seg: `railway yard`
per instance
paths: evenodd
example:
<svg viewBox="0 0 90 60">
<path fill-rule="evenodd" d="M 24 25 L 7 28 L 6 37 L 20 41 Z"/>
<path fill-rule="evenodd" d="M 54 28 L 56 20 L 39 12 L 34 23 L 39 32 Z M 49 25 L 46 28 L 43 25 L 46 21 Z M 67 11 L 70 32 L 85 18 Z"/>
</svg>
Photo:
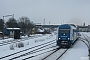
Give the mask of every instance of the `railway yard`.
<svg viewBox="0 0 90 60">
<path fill-rule="evenodd" d="M 0 21 L 0 60 L 90 60 L 90 0 L 0 0 Z"/>
<path fill-rule="evenodd" d="M 54 33 L 50 34 L 46 34 L 42 35 L 41 34 L 37 35 L 34 35 L 30 37 L 23 37 L 20 39 L 16 39 L 10 38 L 2 40 L 0 40 L 0 53 L 1 51 L 0 56 L 0 60 L 89 60 L 88 57 L 89 59 L 88 54 L 88 49 L 86 45 L 80 40 L 84 39 L 89 40 L 90 36 L 89 33 L 90 35 L 90 33 L 84 32 L 80 32 L 81 37 L 80 35 L 80 37 L 77 41 L 72 47 L 68 49 L 62 49 L 57 47 L 59 46 L 56 46 L 56 35 Z M 20 43 L 23 43 L 24 46 L 22 47 L 18 47 L 19 42 Z M 11 51 L 10 47 L 14 47 L 13 48 Z M 87 41 L 84 42 L 88 43 Z"/>
</svg>

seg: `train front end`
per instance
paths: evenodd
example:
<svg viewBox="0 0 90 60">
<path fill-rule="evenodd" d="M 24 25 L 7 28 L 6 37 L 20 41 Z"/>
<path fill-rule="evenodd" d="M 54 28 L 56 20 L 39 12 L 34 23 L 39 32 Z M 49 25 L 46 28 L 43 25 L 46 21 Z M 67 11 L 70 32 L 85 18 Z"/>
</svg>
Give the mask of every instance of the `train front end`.
<svg viewBox="0 0 90 60">
<path fill-rule="evenodd" d="M 69 48 L 71 44 L 70 37 L 70 25 L 62 25 L 58 27 L 57 42 L 57 45 L 61 48 Z"/>
</svg>

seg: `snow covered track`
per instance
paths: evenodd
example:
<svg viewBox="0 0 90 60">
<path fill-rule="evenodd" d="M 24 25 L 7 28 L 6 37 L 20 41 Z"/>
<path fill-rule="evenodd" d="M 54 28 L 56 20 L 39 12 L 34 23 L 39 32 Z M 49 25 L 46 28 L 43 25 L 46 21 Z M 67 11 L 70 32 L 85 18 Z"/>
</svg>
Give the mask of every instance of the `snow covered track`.
<svg viewBox="0 0 90 60">
<path fill-rule="evenodd" d="M 42 37 L 42 35 L 38 36 L 33 36 L 28 38 L 26 37 L 22 39 L 16 39 L 8 41 L 4 41 L 0 42 L 0 46 L 2 46 L 10 44 L 19 42 L 24 41 L 35 38 L 40 37 Z"/>
<path fill-rule="evenodd" d="M 34 56 L 30 56 L 23 59 L 21 60 L 25 60 L 38 56 L 44 54 L 48 52 L 55 51 L 57 50 L 56 46 L 55 48 L 51 49 L 53 48 L 50 49 L 49 47 L 49 50 L 46 51 L 35 55 Z"/>
<path fill-rule="evenodd" d="M 41 60 L 44 60 L 48 57 L 54 53 L 59 50 L 58 47 L 57 49 L 48 55 Z"/>
<path fill-rule="evenodd" d="M 67 48 L 56 60 L 59 60 L 68 50 Z"/>
<path fill-rule="evenodd" d="M 52 57 L 53 59 L 54 60 L 59 60 L 65 53 L 68 49 L 58 49 L 56 50 L 41 60 L 51 60 Z"/>
<path fill-rule="evenodd" d="M 89 42 L 90 38 L 87 34 L 83 34 L 81 35 L 85 38 L 80 38 L 87 41 L 89 45 Z M 83 42 L 84 42 L 84 41 L 83 40 Z M 87 44 L 86 43 L 86 45 L 87 45 Z"/>
<path fill-rule="evenodd" d="M 90 39 L 90 37 L 87 35 L 86 34 L 84 35 L 85 39 Z M 86 37 L 85 37 L 86 36 Z"/>
<path fill-rule="evenodd" d="M 52 46 L 55 42 L 57 40 L 52 40 L 54 41 L 51 41 L 41 44 L 37 46 L 32 47 L 21 51 L 8 55 L 0 58 L 0 60 L 3 59 L 3 60 L 6 59 L 11 60 L 15 59 L 18 60 L 16 59 L 27 55 L 28 55 L 39 52 L 40 51 L 54 47 L 56 46 Z M 50 46 L 48 48 L 44 48 L 47 46 Z"/>
</svg>

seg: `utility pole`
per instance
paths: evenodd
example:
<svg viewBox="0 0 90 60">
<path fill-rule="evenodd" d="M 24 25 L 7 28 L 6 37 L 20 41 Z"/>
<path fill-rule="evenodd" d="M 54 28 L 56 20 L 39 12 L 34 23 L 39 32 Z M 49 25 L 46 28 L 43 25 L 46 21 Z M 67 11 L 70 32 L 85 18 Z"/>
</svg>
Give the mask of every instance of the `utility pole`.
<svg viewBox="0 0 90 60">
<path fill-rule="evenodd" d="M 45 25 L 45 17 L 44 20 L 43 25 Z"/>
<path fill-rule="evenodd" d="M 14 14 L 12 15 L 7 15 L 3 16 L 3 20 L 4 22 L 4 17 L 7 17 L 12 16 L 13 20 L 14 18 Z M 4 26 L 5 22 L 3 25 L 3 40 L 4 38 Z"/>
<path fill-rule="evenodd" d="M 49 20 L 49 24 L 50 26 L 50 22 Z"/>
<path fill-rule="evenodd" d="M 64 25 L 64 21 L 63 19 L 63 23 Z"/>
</svg>

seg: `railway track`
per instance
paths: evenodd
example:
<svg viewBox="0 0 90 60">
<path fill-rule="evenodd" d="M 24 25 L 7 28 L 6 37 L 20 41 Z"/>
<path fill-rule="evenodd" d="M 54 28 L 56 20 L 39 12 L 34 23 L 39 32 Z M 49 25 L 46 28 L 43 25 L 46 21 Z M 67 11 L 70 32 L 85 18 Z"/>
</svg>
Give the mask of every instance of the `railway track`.
<svg viewBox="0 0 90 60">
<path fill-rule="evenodd" d="M 89 39 L 90 39 L 90 37 L 87 34 L 82 34 L 82 35 L 84 38 L 80 38 L 80 39 L 84 39 L 82 40 L 84 42 L 86 43 L 85 41 L 87 41 L 88 44 L 89 44 Z M 84 40 L 84 41 L 83 40 Z M 87 45 L 87 44 L 86 44 Z"/>
<path fill-rule="evenodd" d="M 53 46 L 52 48 L 48 48 L 50 49 L 46 51 L 41 53 L 35 54 L 31 56 L 23 57 L 23 59 L 21 60 L 29 60 L 34 57 L 36 57 L 43 54 L 53 51 L 56 51 L 57 49 L 57 47 L 54 48 Z"/>
<path fill-rule="evenodd" d="M 43 60 L 51 60 L 49 59 L 53 58 L 53 60 L 59 60 L 66 52 L 67 51 L 69 50 L 67 49 L 58 49 L 54 51 L 42 59 Z"/>
<path fill-rule="evenodd" d="M 25 60 L 29 59 L 29 60 L 33 58 L 33 57 L 37 57 L 38 56 L 46 53 L 47 52 L 53 51 L 55 47 L 56 50 L 56 46 L 51 46 L 53 47 L 46 48 L 42 50 L 36 51 L 37 52 L 32 55 L 25 56 L 18 59 L 18 60 L 22 59 L 20 60 Z M 47 50 L 47 51 L 46 52 L 46 50 Z M 42 51 L 43 51 L 43 52 L 42 53 Z"/>
<path fill-rule="evenodd" d="M 28 37 L 21 39 L 16 39 L 8 41 L 4 42 L 6 41 L 0 42 L 0 46 L 2 46 L 10 44 L 19 42 L 24 41 L 35 38 L 39 37 L 43 37 L 41 35 L 39 36 L 35 36 L 27 38 Z"/>
<path fill-rule="evenodd" d="M 88 38 L 86 39 L 90 39 L 90 38 L 86 33 L 85 36 Z"/>
<path fill-rule="evenodd" d="M 64 49 L 60 49 L 62 48 L 58 49 L 57 49 L 45 57 L 41 59 L 44 60 L 52 60 L 49 58 L 53 58 L 53 60 L 59 60 L 69 49 L 70 48 Z M 74 45 L 77 41 L 78 39 L 72 44 Z M 72 45 L 72 47 L 73 47 L 73 46 Z"/>
<path fill-rule="evenodd" d="M 69 50 L 67 49 L 65 50 L 64 51 L 56 60 L 58 60 Z"/>
<path fill-rule="evenodd" d="M 51 48 L 55 47 L 57 46 L 53 46 L 51 45 L 55 43 L 55 40 L 51 41 L 50 41 L 46 43 L 41 44 L 37 46 L 32 47 L 21 51 L 11 54 L 1 57 L 0 56 L 0 60 L 5 60 L 3 59 L 11 60 L 15 60 L 13 59 L 17 60 L 19 58 L 32 54 L 45 50 Z M 50 47 L 47 47 L 48 46 Z M 48 48 L 45 48 L 46 47 Z"/>
</svg>

